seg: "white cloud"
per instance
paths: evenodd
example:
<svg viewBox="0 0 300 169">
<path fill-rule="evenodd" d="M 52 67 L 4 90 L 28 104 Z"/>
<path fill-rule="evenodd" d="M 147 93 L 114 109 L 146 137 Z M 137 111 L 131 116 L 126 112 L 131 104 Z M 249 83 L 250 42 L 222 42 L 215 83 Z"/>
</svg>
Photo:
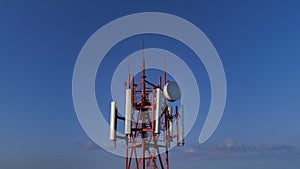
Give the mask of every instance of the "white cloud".
<svg viewBox="0 0 300 169">
<path fill-rule="evenodd" d="M 185 148 L 182 150 L 174 150 L 177 151 L 183 151 L 183 155 L 187 157 L 196 158 L 229 158 L 235 157 L 233 158 L 242 157 L 261 157 L 266 156 L 264 157 L 273 156 L 284 156 L 282 157 L 290 156 L 294 156 L 299 157 L 300 155 L 300 150 L 296 147 L 294 147 L 282 144 L 254 144 L 248 145 L 244 144 L 240 144 L 232 139 L 227 139 L 221 144 L 215 146 L 207 147 L 209 146 L 197 145 L 185 145 Z"/>
</svg>

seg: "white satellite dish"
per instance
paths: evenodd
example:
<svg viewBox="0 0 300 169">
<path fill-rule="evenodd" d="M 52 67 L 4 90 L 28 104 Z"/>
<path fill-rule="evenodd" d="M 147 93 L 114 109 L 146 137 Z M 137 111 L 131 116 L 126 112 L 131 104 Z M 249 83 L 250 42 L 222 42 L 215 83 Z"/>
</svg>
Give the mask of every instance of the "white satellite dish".
<svg viewBox="0 0 300 169">
<path fill-rule="evenodd" d="M 163 93 L 164 95 L 167 100 L 173 102 L 179 99 L 180 99 L 181 95 L 181 92 L 178 84 L 174 81 L 170 82 L 169 82 L 164 86 Z"/>
</svg>

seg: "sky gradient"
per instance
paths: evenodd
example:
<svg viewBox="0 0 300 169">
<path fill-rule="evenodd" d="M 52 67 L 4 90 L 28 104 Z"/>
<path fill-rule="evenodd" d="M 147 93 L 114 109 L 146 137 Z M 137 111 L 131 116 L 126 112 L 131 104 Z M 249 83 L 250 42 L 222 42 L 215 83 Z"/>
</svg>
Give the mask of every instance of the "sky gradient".
<svg viewBox="0 0 300 169">
<path fill-rule="evenodd" d="M 141 48 L 141 39 L 145 38 L 145 48 L 156 47 L 172 51 L 182 58 L 190 67 L 193 72 L 197 72 L 196 77 L 201 95 L 201 106 L 196 124 L 187 137 L 186 146 L 171 150 L 171 167 L 177 169 L 187 166 L 191 168 L 224 169 L 296 169 L 300 167 L 300 111 L 300 68 L 300 39 L 300 3 L 296 1 L 241 1 L 237 0 L 227 1 L 158 1 L 116 0 L 103 2 L 94 0 L 84 1 L 32 1 L 0 1 L 0 75 L 1 79 L 0 88 L 0 169 L 94 169 L 103 167 L 116 168 L 123 168 L 123 159 L 107 153 L 92 142 L 82 129 L 77 119 L 72 100 L 72 74 L 77 57 L 82 47 L 89 37 L 102 26 L 115 19 L 132 13 L 153 11 L 169 13 L 183 18 L 193 23 L 206 34 L 218 52 L 226 73 L 227 83 L 227 102 L 222 120 L 213 136 L 203 145 L 198 144 L 197 140 L 208 110 L 210 101 L 210 86 L 207 74 L 202 64 L 186 46 L 173 39 L 162 36 L 142 35 L 131 37 L 117 44 L 108 54 L 101 64 L 99 71 L 106 70 L 107 74 L 97 74 L 96 84 L 100 89 L 96 89 L 97 97 L 107 98 L 106 102 L 99 103 L 100 109 L 104 111 L 109 110 L 110 95 L 110 79 L 114 69 L 127 55 Z M 187 59 L 186 54 L 192 57 Z M 109 82 L 99 84 L 103 81 Z"/>
</svg>

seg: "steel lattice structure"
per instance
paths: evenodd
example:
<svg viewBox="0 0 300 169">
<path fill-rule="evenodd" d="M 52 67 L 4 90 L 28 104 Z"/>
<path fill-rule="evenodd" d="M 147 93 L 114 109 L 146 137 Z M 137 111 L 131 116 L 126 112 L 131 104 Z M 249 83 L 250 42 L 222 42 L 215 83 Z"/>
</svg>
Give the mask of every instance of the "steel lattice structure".
<svg viewBox="0 0 300 169">
<path fill-rule="evenodd" d="M 144 57 L 142 60 L 142 69 L 140 79 L 141 80 L 135 83 L 135 77 L 128 74 L 128 82 L 126 86 L 126 110 L 125 117 L 119 116 L 114 102 L 111 103 L 111 123 L 110 138 L 116 146 L 117 139 L 125 140 L 125 169 L 137 168 L 135 169 L 149 169 L 154 168 L 169 169 L 169 149 L 172 141 L 178 146 L 184 145 L 183 113 L 183 106 L 180 107 L 181 110 L 179 114 L 178 106 L 174 106 L 176 111 L 172 112 L 173 108 L 167 105 L 167 99 L 162 94 L 164 87 L 168 84 L 165 70 L 163 75 L 164 81 L 162 86 L 162 76 L 158 77 L 158 85 L 146 80 L 145 63 Z M 119 120 L 125 121 L 125 135 L 121 136 L 116 136 L 117 124 L 118 119 Z M 173 135 L 173 125 L 176 128 Z M 179 123 L 179 119 L 181 119 L 180 125 Z"/>
</svg>

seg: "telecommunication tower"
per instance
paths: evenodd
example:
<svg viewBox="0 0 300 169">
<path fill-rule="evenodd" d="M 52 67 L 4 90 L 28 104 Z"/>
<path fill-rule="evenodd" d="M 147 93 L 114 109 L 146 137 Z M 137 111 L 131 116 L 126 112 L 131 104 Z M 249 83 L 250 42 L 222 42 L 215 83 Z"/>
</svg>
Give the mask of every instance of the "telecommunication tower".
<svg viewBox="0 0 300 169">
<path fill-rule="evenodd" d="M 129 169 L 133 168 L 140 169 L 153 169 L 169 169 L 169 150 L 171 143 L 181 146 L 184 146 L 184 112 L 183 105 L 170 106 L 167 104 L 180 99 L 181 95 L 180 89 L 178 85 L 175 81 L 167 81 L 166 70 L 164 70 L 162 86 L 162 76 L 158 77 L 158 84 L 154 84 L 146 79 L 146 73 L 145 60 L 143 56 L 142 61 L 142 67 L 140 81 L 136 82 L 135 77 L 128 74 L 128 82 L 126 86 L 126 96 L 125 117 L 119 116 L 119 115 L 115 100 L 111 102 L 110 123 L 110 131 L 109 138 L 116 146 L 117 139 L 125 140 L 125 169 Z M 125 128 L 124 135 L 120 136 L 116 134 L 118 120 L 121 120 L 125 122 Z M 144 49 L 143 44 L 142 42 L 142 48 Z"/>
</svg>

